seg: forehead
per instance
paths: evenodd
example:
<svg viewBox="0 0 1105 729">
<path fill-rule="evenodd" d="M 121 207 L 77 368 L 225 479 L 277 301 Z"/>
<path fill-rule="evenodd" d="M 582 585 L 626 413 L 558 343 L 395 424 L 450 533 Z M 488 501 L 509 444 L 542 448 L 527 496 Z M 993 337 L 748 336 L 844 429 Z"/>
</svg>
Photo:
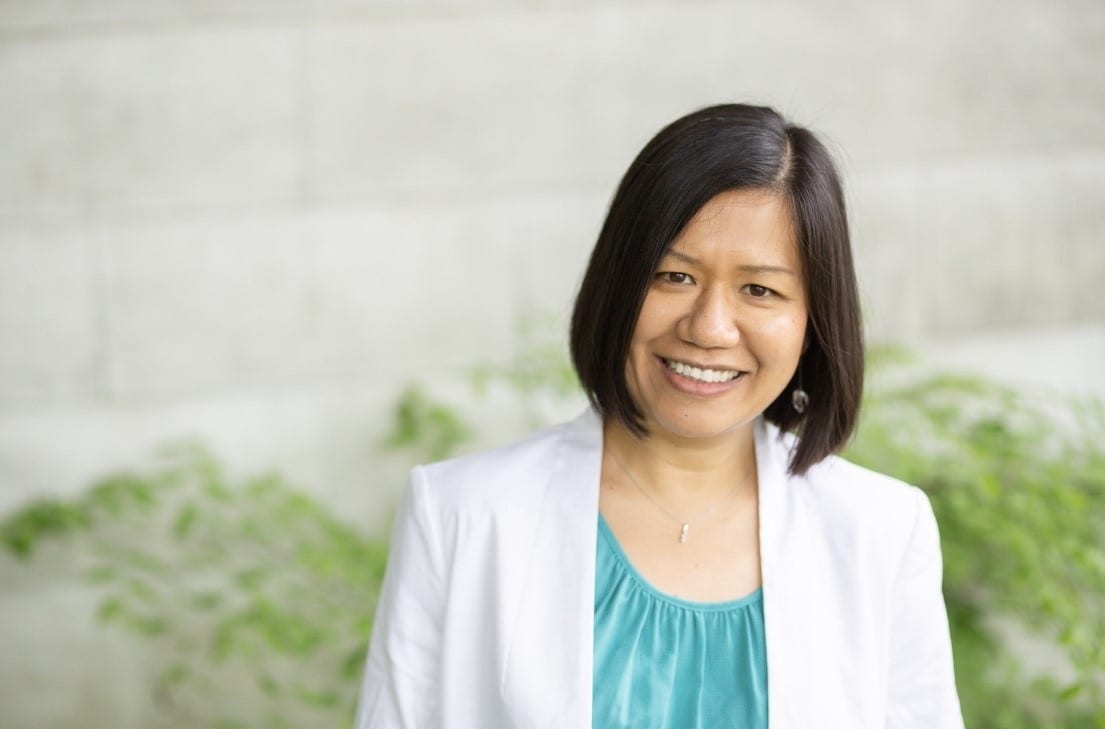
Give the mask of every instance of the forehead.
<svg viewBox="0 0 1105 729">
<path fill-rule="evenodd" d="M 785 198 L 773 192 L 762 190 L 730 190 L 717 195 L 700 208 L 669 246 L 671 251 L 696 258 L 736 257 L 759 264 L 784 265 L 797 270 L 799 261 L 796 239 L 791 213 Z"/>
</svg>

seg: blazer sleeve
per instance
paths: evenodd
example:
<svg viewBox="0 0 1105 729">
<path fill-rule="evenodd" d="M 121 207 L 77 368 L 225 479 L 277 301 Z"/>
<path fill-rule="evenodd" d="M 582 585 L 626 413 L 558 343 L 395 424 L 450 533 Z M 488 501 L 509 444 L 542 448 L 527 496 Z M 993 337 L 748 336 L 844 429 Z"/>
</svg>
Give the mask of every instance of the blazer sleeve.
<svg viewBox="0 0 1105 729">
<path fill-rule="evenodd" d="M 927 496 L 916 488 L 917 509 L 912 534 L 895 582 L 890 642 L 887 729 L 962 729 L 963 721 L 955 684 L 948 619 L 942 593 L 942 562 L 937 524 Z"/>
<path fill-rule="evenodd" d="M 440 650 L 445 601 L 445 575 L 439 528 L 432 516 L 428 486 L 423 469 L 414 468 L 396 512 L 385 575 L 376 611 L 355 724 L 355 729 L 428 729 L 441 726 L 440 707 Z"/>
</svg>

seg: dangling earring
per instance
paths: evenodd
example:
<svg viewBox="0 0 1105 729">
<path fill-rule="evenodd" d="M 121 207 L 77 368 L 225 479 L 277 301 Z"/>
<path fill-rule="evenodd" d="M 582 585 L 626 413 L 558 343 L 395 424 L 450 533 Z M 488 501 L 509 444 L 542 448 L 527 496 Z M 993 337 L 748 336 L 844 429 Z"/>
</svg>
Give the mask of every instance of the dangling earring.
<svg viewBox="0 0 1105 729">
<path fill-rule="evenodd" d="M 798 380 L 797 387 L 792 391 L 791 402 L 793 409 L 799 414 L 803 414 L 806 410 L 809 404 L 809 394 L 802 388 L 801 365 L 799 365 Z"/>
</svg>

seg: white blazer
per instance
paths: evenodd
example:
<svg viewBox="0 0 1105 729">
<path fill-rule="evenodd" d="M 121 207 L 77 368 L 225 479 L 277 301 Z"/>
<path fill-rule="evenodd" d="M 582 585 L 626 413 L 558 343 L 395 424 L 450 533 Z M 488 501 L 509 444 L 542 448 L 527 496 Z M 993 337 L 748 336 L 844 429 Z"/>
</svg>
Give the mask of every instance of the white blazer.
<svg viewBox="0 0 1105 729">
<path fill-rule="evenodd" d="M 356 723 L 358 729 L 591 729 L 593 612 L 602 428 L 599 417 L 590 410 L 572 422 L 546 429 L 512 446 L 414 469 L 397 512 L 386 575 L 377 609 Z M 936 523 L 928 500 L 920 490 L 831 456 L 796 479 L 785 472 L 794 439 L 761 420 L 755 429 L 768 683 L 768 712 L 770 729 L 960 729 L 963 725 L 954 681 L 947 619 L 941 591 L 941 557 Z"/>
</svg>

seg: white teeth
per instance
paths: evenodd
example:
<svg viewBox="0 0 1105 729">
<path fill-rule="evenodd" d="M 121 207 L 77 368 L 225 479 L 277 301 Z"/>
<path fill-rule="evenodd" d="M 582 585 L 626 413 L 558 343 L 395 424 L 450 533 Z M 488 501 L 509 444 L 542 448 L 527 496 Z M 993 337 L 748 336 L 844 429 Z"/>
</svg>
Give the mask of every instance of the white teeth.
<svg viewBox="0 0 1105 729">
<path fill-rule="evenodd" d="M 737 377 L 741 373 L 731 370 L 722 370 L 704 369 L 688 365 L 678 361 L 665 359 L 664 361 L 668 368 L 677 373 L 683 376 L 700 381 L 710 383 L 718 383 L 731 381 Z"/>
</svg>

